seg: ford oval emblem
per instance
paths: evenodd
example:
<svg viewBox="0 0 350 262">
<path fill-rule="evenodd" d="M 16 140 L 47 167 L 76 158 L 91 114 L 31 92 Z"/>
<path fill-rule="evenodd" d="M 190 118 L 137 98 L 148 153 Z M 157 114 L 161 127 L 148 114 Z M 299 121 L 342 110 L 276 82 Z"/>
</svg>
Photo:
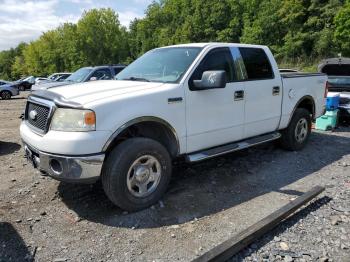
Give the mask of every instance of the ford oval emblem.
<svg viewBox="0 0 350 262">
<path fill-rule="evenodd" d="M 34 120 L 35 121 L 37 117 L 38 114 L 36 110 L 31 110 L 33 111 L 30 111 L 29 115 L 30 119 Z"/>
</svg>

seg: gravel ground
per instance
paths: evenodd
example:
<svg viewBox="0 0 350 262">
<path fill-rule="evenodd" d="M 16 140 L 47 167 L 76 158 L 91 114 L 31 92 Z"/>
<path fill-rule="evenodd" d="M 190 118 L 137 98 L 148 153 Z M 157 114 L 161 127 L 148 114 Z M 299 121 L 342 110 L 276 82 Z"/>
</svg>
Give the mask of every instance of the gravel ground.
<svg viewBox="0 0 350 262">
<path fill-rule="evenodd" d="M 154 206 L 144 211 L 128 214 L 113 206 L 104 195 L 100 185 L 74 185 L 62 183 L 40 175 L 23 157 L 19 134 L 20 115 L 25 104 L 26 92 L 18 98 L 0 102 L 0 261 L 189 261 L 273 212 L 316 185 L 327 186 L 326 191 L 308 206 L 297 213 L 275 229 L 231 259 L 233 261 L 350 261 L 350 127 L 343 127 L 333 132 L 313 132 L 308 146 L 301 152 L 286 152 L 272 144 L 268 144 L 194 165 L 178 164 L 174 169 L 172 183 L 164 199 Z"/>
</svg>

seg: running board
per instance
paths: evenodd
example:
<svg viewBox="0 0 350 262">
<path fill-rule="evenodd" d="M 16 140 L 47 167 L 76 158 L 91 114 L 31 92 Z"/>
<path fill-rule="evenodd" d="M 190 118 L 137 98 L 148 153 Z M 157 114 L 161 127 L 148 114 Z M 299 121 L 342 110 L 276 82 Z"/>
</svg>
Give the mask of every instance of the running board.
<svg viewBox="0 0 350 262">
<path fill-rule="evenodd" d="M 186 161 L 189 162 L 196 162 L 211 158 L 222 155 L 228 153 L 237 151 L 257 145 L 267 142 L 279 139 L 281 136 L 281 134 L 277 132 L 273 133 L 272 133 L 247 139 L 242 141 L 224 145 L 199 152 L 193 153 L 186 156 Z"/>
</svg>

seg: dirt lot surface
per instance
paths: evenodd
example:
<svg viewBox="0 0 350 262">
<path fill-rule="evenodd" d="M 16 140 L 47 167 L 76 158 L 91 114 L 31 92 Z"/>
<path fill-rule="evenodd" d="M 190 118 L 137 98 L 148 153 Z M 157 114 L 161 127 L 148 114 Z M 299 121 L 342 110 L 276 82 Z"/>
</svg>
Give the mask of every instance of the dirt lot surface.
<svg viewBox="0 0 350 262">
<path fill-rule="evenodd" d="M 194 165 L 179 165 L 174 168 L 173 179 L 168 192 L 159 204 L 141 212 L 128 214 L 113 206 L 105 196 L 100 186 L 64 184 L 40 175 L 23 157 L 19 135 L 20 115 L 25 106 L 25 92 L 21 97 L 0 103 L 0 261 L 185 261 L 189 261 L 276 210 L 315 185 L 327 186 L 326 190 L 317 200 L 233 258 L 232 261 L 350 261 L 350 128 L 343 127 L 334 132 L 313 132 L 308 146 L 301 152 L 286 152 L 271 144 L 229 155 Z"/>
</svg>

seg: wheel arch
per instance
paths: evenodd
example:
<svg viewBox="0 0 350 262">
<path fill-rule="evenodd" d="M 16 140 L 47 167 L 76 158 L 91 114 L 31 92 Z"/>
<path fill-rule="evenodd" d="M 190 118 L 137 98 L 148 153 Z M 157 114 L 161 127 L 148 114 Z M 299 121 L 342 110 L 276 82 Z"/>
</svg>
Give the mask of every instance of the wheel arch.
<svg viewBox="0 0 350 262">
<path fill-rule="evenodd" d="M 103 147 L 102 151 L 107 153 L 113 148 L 120 142 L 126 139 L 134 136 L 138 138 L 138 136 L 151 138 L 156 140 L 166 147 L 172 157 L 178 156 L 180 152 L 180 145 L 178 137 L 175 128 L 169 123 L 165 120 L 161 118 L 152 116 L 144 116 L 133 119 L 127 122 L 121 126 L 112 134 Z M 137 132 L 134 135 L 135 130 Z M 158 130 L 155 132 L 153 131 Z"/>
<path fill-rule="evenodd" d="M 294 114 L 297 108 L 303 108 L 309 111 L 312 117 L 313 120 L 315 116 L 315 110 L 316 110 L 314 98 L 312 96 L 308 95 L 306 95 L 299 99 L 299 100 L 296 104 L 289 119 L 288 124 L 289 125 Z"/>
</svg>

